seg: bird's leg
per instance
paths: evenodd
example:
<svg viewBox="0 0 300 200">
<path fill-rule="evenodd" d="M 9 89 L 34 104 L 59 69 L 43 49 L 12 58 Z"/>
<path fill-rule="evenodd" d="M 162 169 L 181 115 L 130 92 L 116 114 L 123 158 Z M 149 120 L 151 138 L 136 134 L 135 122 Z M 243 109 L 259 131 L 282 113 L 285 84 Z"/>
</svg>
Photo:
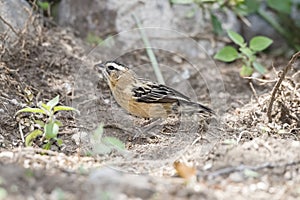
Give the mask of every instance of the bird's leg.
<svg viewBox="0 0 300 200">
<path fill-rule="evenodd" d="M 136 127 L 136 130 L 138 130 L 133 139 L 135 139 L 144 135 L 152 137 L 159 137 L 158 134 L 160 131 L 162 126 L 161 121 L 162 123 L 162 119 L 144 119 L 147 121 L 143 121 L 141 124 L 139 121 L 140 127 Z M 152 129 L 157 128 L 154 130 Z"/>
</svg>

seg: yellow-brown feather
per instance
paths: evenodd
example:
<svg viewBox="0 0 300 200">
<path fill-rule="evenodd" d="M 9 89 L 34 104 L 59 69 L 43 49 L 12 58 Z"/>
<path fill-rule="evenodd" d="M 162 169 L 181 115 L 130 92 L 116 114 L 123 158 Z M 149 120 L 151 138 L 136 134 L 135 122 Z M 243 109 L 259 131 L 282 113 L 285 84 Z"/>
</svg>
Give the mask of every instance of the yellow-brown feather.
<svg viewBox="0 0 300 200">
<path fill-rule="evenodd" d="M 105 70 L 102 71 L 108 83 L 114 97 L 118 104 L 124 109 L 131 114 L 139 117 L 148 118 L 166 118 L 169 114 L 174 113 L 180 113 L 182 109 L 178 102 L 186 104 L 184 108 L 189 108 L 188 111 L 191 112 L 206 112 L 214 114 L 213 110 L 207 107 L 197 103 L 190 101 L 189 97 L 187 97 L 179 92 L 167 86 L 162 85 L 138 79 L 135 73 L 128 68 L 122 65 L 114 66 L 118 64 L 111 61 L 112 65 L 107 65 Z"/>
<path fill-rule="evenodd" d="M 129 73 L 124 74 L 117 79 L 110 80 L 110 87 L 113 95 L 118 104 L 128 112 L 136 116 L 146 118 L 166 118 L 170 112 L 172 107 L 172 103 L 150 103 L 138 102 L 133 99 L 131 95 L 132 95 L 132 87 L 127 87 L 136 81 L 136 79 L 133 74 Z"/>
</svg>

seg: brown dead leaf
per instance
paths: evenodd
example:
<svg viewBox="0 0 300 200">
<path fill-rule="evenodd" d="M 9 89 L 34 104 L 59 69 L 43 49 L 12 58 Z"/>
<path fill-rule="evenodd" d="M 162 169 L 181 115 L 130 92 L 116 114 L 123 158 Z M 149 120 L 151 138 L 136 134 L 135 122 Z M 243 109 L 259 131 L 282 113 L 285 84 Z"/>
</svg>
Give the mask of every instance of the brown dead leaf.
<svg viewBox="0 0 300 200">
<path fill-rule="evenodd" d="M 178 175 L 183 178 L 187 180 L 191 179 L 191 178 L 196 176 L 196 168 L 194 167 L 187 166 L 186 164 L 179 161 L 175 161 L 173 164 L 174 167 Z"/>
</svg>

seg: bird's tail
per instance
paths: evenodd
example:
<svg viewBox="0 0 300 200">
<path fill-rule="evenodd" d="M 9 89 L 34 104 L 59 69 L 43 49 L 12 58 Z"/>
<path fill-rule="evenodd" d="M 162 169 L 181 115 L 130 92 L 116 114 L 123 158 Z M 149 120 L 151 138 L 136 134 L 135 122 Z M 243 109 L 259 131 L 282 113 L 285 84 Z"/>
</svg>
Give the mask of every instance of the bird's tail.
<svg viewBox="0 0 300 200">
<path fill-rule="evenodd" d="M 209 114 L 216 115 L 215 111 L 210 108 L 199 103 L 193 102 L 180 102 L 180 105 L 182 108 L 181 112 L 186 113 L 198 113 Z"/>
</svg>

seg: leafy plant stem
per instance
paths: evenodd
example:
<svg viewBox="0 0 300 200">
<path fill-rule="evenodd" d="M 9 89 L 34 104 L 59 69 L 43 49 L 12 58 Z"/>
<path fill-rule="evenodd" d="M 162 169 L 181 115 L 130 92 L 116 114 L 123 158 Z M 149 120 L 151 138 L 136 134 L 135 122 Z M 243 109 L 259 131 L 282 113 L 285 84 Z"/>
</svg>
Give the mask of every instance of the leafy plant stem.
<svg viewBox="0 0 300 200">
<path fill-rule="evenodd" d="M 59 146 L 63 143 L 61 138 L 57 138 L 59 131 L 59 127 L 63 126 L 62 125 L 61 121 L 57 120 L 55 114 L 55 112 L 62 111 L 75 111 L 80 112 L 74 108 L 66 106 L 56 106 L 59 102 L 59 95 L 54 98 L 50 100 L 47 104 L 40 102 L 37 105 L 38 108 L 29 108 L 31 107 L 24 108 L 16 112 L 16 115 L 23 112 L 27 112 L 35 114 L 43 114 L 45 115 L 49 118 L 45 120 L 47 122 L 43 122 L 43 120 L 36 119 L 34 120 L 35 124 L 40 128 L 34 130 L 26 136 L 25 143 L 26 146 L 31 146 L 34 140 L 38 137 L 42 135 L 43 135 L 42 139 L 41 140 L 43 143 L 46 138 L 49 142 L 42 147 L 49 150 L 54 140 Z M 22 141 L 24 142 L 22 129 L 20 127 L 21 138 L 22 136 Z"/>
</svg>

